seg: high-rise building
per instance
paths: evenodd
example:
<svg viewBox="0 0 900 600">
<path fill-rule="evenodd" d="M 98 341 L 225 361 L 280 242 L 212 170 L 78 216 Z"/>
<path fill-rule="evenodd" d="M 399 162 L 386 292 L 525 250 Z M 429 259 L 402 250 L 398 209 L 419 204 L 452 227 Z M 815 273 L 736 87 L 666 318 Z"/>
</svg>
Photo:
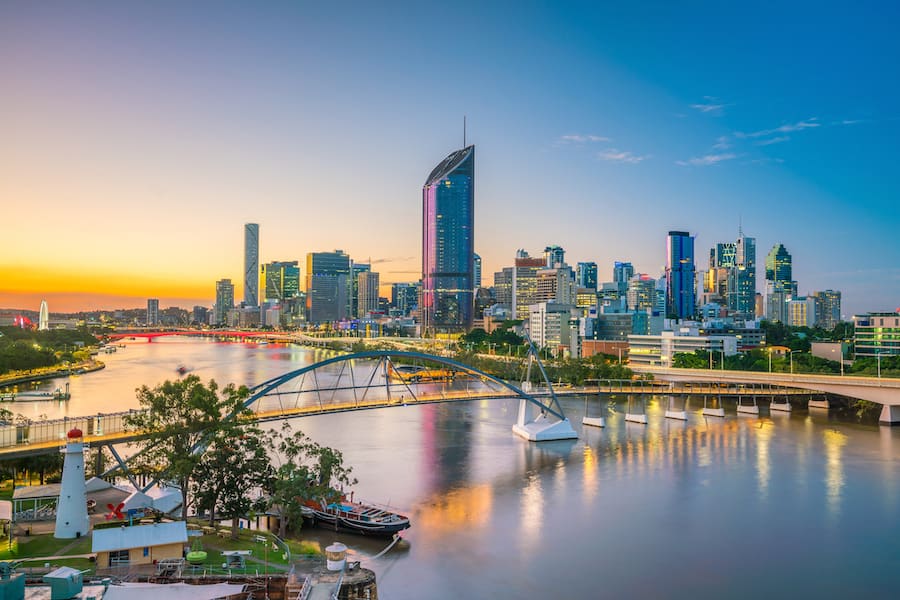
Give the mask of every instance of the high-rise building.
<svg viewBox="0 0 900 600">
<path fill-rule="evenodd" d="M 631 262 L 625 262 L 617 261 L 614 263 L 613 276 L 613 283 L 628 283 L 634 275 L 634 268 Z"/>
<path fill-rule="evenodd" d="M 809 295 L 815 298 L 816 306 L 816 325 L 824 329 L 831 330 L 835 328 L 841 321 L 841 292 L 833 290 L 827 290 L 819 292 L 814 292 Z"/>
<path fill-rule="evenodd" d="M 378 311 L 379 307 L 379 289 L 380 277 L 378 272 L 364 271 L 358 274 L 358 284 L 357 317 L 361 319 L 366 317 L 369 313 Z"/>
<path fill-rule="evenodd" d="M 333 252 L 316 252 L 307 254 L 306 274 L 307 310 L 309 322 L 317 324 L 342 320 L 347 317 L 348 303 L 348 283 L 350 275 L 350 257 L 340 249 Z"/>
<path fill-rule="evenodd" d="M 159 300 L 152 298 L 147 300 L 147 304 L 146 325 L 150 327 L 155 326 L 159 324 Z"/>
<path fill-rule="evenodd" d="M 562 247 L 555 245 L 545 247 L 543 255 L 546 268 L 554 268 L 558 266 L 565 265 L 565 251 Z"/>
<path fill-rule="evenodd" d="M 260 288 L 263 292 L 264 302 L 273 303 L 279 303 L 297 296 L 300 290 L 300 269 L 297 261 L 277 261 L 263 264 L 260 271 Z"/>
<path fill-rule="evenodd" d="M 771 321 L 776 321 L 788 324 L 789 320 L 787 303 L 793 298 L 797 298 L 797 282 L 792 279 L 792 257 L 782 244 L 775 244 L 766 257 L 765 266 L 766 290 L 766 318 Z"/>
<path fill-rule="evenodd" d="M 514 318 L 524 321 L 530 319 L 530 307 L 538 302 L 537 297 L 537 273 L 546 266 L 545 258 L 530 257 L 526 251 L 518 250 L 515 258 L 512 275 L 512 296 L 511 307 L 513 311 Z"/>
<path fill-rule="evenodd" d="M 728 286 L 727 302 L 728 308 L 740 316 L 751 319 L 755 318 L 756 276 L 756 257 L 755 238 L 746 237 L 741 230 L 735 245 L 735 258 L 734 265 L 730 270 L 728 276 Z"/>
<path fill-rule="evenodd" d="M 627 293 L 627 308 L 632 311 L 650 312 L 655 311 L 657 307 L 656 289 L 657 281 L 648 275 L 639 273 L 633 276 L 628 284 Z"/>
<path fill-rule="evenodd" d="M 348 281 L 349 288 L 348 291 L 348 304 L 347 315 L 351 317 L 357 317 L 360 309 L 359 304 L 359 277 L 362 273 L 371 272 L 371 264 L 356 263 L 351 260 L 350 267 L 350 275 Z"/>
<path fill-rule="evenodd" d="M 512 307 L 512 286 L 514 269 L 511 267 L 505 267 L 500 271 L 494 273 L 493 290 L 493 294 L 497 304 L 502 304 L 508 307 Z"/>
<path fill-rule="evenodd" d="M 597 266 L 596 262 L 577 262 L 576 282 L 578 287 L 596 290 L 598 282 L 597 275 Z"/>
<path fill-rule="evenodd" d="M 228 314 L 234 307 L 234 285 L 230 279 L 221 279 L 216 282 L 216 291 L 214 311 L 214 325 L 219 326 L 226 325 Z"/>
<path fill-rule="evenodd" d="M 474 161 L 474 146 L 470 145 L 452 153 L 434 168 L 426 180 L 423 190 L 423 269 L 421 313 L 424 331 L 464 331 L 471 328 L 474 314 Z"/>
<path fill-rule="evenodd" d="M 667 238 L 666 289 L 666 314 L 671 318 L 684 319 L 693 317 L 695 311 L 695 274 L 694 251 L 694 237 L 687 232 L 679 231 L 670 231 Z"/>
<path fill-rule="evenodd" d="M 547 268 L 539 269 L 536 274 L 535 291 L 535 303 L 544 302 L 555 302 L 559 304 L 574 305 L 576 301 L 576 288 L 571 267 L 563 265 L 554 268 Z"/>
<path fill-rule="evenodd" d="M 473 281 L 474 289 L 480 289 L 482 286 L 482 258 L 477 253 L 473 255 L 473 269 L 474 267 L 473 276 Z"/>
<path fill-rule="evenodd" d="M 737 248 L 735 243 L 719 243 L 710 250 L 709 268 L 706 272 L 703 283 L 703 289 L 706 302 L 716 302 L 722 305 L 727 305 L 728 299 L 728 287 L 729 275 L 735 267 L 736 263 Z"/>
<path fill-rule="evenodd" d="M 247 307 L 256 307 L 259 303 L 258 275 L 259 271 L 259 225 L 254 223 L 246 223 L 244 229 L 244 302 Z"/>
<path fill-rule="evenodd" d="M 407 315 L 416 308 L 417 302 L 418 288 L 415 283 L 393 283 L 391 291 L 391 306 L 399 311 L 403 315 Z"/>
</svg>

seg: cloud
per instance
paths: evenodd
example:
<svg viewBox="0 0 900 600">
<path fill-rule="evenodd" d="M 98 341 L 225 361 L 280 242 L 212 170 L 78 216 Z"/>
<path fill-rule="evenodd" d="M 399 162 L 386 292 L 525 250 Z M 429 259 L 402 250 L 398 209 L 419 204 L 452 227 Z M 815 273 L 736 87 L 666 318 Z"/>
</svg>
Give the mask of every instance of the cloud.
<svg viewBox="0 0 900 600">
<path fill-rule="evenodd" d="M 721 136 L 717 138 L 716 143 L 711 147 L 715 150 L 726 150 L 732 147 L 731 143 L 728 136 Z"/>
<path fill-rule="evenodd" d="M 370 260 L 370 264 L 378 264 L 394 262 L 401 262 L 413 260 L 417 257 L 410 256 L 408 257 L 393 257 L 376 259 Z"/>
<path fill-rule="evenodd" d="M 730 153 L 722 153 L 718 154 L 710 154 L 699 157 L 694 157 L 684 161 L 676 161 L 676 164 L 683 166 L 709 166 L 737 158 L 737 155 Z"/>
<path fill-rule="evenodd" d="M 725 107 L 730 106 L 728 104 L 717 102 L 717 98 L 709 96 L 704 96 L 704 102 L 688 105 L 693 109 L 697 110 L 705 114 L 721 115 Z"/>
<path fill-rule="evenodd" d="M 591 142 L 608 142 L 612 140 L 607 137 L 589 134 L 570 134 L 561 136 L 558 140 L 558 143 L 574 143 L 581 144 Z"/>
<path fill-rule="evenodd" d="M 637 164 L 651 157 L 649 155 L 636 155 L 628 151 L 621 151 L 615 148 L 611 148 L 597 154 L 598 158 L 605 161 L 632 164 Z"/>
<path fill-rule="evenodd" d="M 786 142 L 790 140 L 790 136 L 780 136 L 755 142 L 755 145 L 760 146 L 766 146 Z"/>
<path fill-rule="evenodd" d="M 762 158 L 752 159 L 741 164 L 765 165 L 770 164 L 783 164 L 785 159 L 779 158 L 772 158 L 766 157 Z"/>
<path fill-rule="evenodd" d="M 795 132 L 819 127 L 821 126 L 816 117 L 804 120 L 793 123 L 785 124 L 775 128 L 746 133 L 742 132 L 735 132 L 734 136 L 740 138 L 753 138 L 766 137 L 771 135 Z"/>
</svg>

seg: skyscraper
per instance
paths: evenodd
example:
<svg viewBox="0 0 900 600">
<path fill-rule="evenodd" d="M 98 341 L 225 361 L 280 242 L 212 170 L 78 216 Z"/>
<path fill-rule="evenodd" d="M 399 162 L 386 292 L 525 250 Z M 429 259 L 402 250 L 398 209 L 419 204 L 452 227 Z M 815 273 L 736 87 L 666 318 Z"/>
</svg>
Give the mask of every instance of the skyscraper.
<svg viewBox="0 0 900 600">
<path fill-rule="evenodd" d="M 221 279 L 216 282 L 216 297 L 214 311 L 214 325 L 220 326 L 226 324 L 228 311 L 234 309 L 234 286 L 230 279 Z"/>
<path fill-rule="evenodd" d="M 360 308 L 359 305 L 359 277 L 364 273 L 371 271 L 371 264 L 357 263 L 351 260 L 350 267 L 350 274 L 348 280 L 348 303 L 347 316 L 351 318 L 359 317 Z"/>
<path fill-rule="evenodd" d="M 340 320 L 347 317 L 350 268 L 350 257 L 339 249 L 332 252 L 307 253 L 306 283 L 308 320 L 312 323 L 323 323 Z"/>
<path fill-rule="evenodd" d="M 281 302 L 299 295 L 300 287 L 300 269 L 297 261 L 276 261 L 263 264 L 260 271 L 260 288 L 263 292 L 265 302 Z"/>
<path fill-rule="evenodd" d="M 537 303 L 537 272 L 545 267 L 546 262 L 544 258 L 532 257 L 525 251 L 521 249 L 517 251 L 512 273 L 511 307 L 514 319 L 528 320 L 530 313 L 530 306 Z"/>
<path fill-rule="evenodd" d="M 259 303 L 258 275 L 259 269 L 259 225 L 254 223 L 246 223 L 244 231 L 244 302 L 247 307 L 256 307 Z"/>
<path fill-rule="evenodd" d="M 361 319 L 366 317 L 370 313 L 378 310 L 380 276 L 377 272 L 366 271 L 358 273 L 358 286 L 357 312 L 356 316 Z"/>
<path fill-rule="evenodd" d="M 565 250 L 561 247 L 557 245 L 553 245 L 545 247 L 543 255 L 546 268 L 555 268 L 556 266 L 565 264 Z"/>
<path fill-rule="evenodd" d="M 151 298 L 147 300 L 147 306 L 146 325 L 151 327 L 159 324 L 159 300 Z"/>
<path fill-rule="evenodd" d="M 596 290 L 598 281 L 597 278 L 597 264 L 594 262 L 578 262 L 576 269 L 576 279 L 578 287 Z"/>
<path fill-rule="evenodd" d="M 482 286 L 482 258 L 477 253 L 473 255 L 473 267 L 474 269 L 473 273 L 474 289 L 480 289 Z"/>
<path fill-rule="evenodd" d="M 792 257 L 782 244 L 775 244 L 767 255 L 765 263 L 766 293 L 766 318 L 773 321 L 788 323 L 787 304 L 788 300 L 797 297 L 797 282 L 792 279 Z"/>
<path fill-rule="evenodd" d="M 734 266 L 730 269 L 728 277 L 728 308 L 741 316 L 751 319 L 755 317 L 756 275 L 756 263 L 755 238 L 746 237 L 741 230 L 735 245 L 735 257 Z"/>
<path fill-rule="evenodd" d="M 631 262 L 623 262 L 617 261 L 614 263 L 613 278 L 613 283 L 623 283 L 628 284 L 635 273 Z"/>
<path fill-rule="evenodd" d="M 831 330 L 835 328 L 841 321 L 841 291 L 829 290 L 814 292 L 809 295 L 815 299 L 816 307 L 816 325 L 824 329 Z"/>
<path fill-rule="evenodd" d="M 474 309 L 474 147 L 471 145 L 452 153 L 433 169 L 423 187 L 423 246 L 422 317 L 424 331 L 465 331 L 471 328 Z"/>
<path fill-rule="evenodd" d="M 666 314 L 671 318 L 685 319 L 693 316 L 695 311 L 695 274 L 694 251 L 694 238 L 688 232 L 678 231 L 670 231 L 667 238 L 666 289 Z"/>
</svg>

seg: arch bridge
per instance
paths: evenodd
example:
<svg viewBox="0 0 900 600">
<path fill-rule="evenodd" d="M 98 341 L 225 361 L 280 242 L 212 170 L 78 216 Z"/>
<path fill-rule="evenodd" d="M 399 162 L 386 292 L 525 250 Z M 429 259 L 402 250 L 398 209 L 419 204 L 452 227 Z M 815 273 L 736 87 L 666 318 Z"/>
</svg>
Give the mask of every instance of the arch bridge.
<svg viewBox="0 0 900 600">
<path fill-rule="evenodd" d="M 384 350 L 342 354 L 283 374 L 253 386 L 244 406 L 252 412 L 250 419 L 260 422 L 324 414 L 421 404 L 486 399 L 519 399 L 519 409 L 514 432 L 531 441 L 577 438 L 551 386 L 539 393 L 532 392 L 473 367 L 448 358 L 416 352 Z M 75 426 L 83 431 L 85 442 L 98 446 L 107 446 L 119 466 L 124 469 L 124 463 L 114 446 L 143 438 L 148 433 L 128 428 L 127 420 L 132 411 L 92 415 L 19 424 L 0 425 L 0 459 L 54 452 L 64 443 L 66 433 Z"/>
</svg>

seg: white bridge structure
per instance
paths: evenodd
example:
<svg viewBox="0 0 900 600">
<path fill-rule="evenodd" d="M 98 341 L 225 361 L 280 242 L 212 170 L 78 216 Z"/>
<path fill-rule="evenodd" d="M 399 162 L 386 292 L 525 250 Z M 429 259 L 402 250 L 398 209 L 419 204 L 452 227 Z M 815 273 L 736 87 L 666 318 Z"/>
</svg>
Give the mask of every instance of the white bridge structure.
<svg viewBox="0 0 900 600">
<path fill-rule="evenodd" d="M 756 384 L 760 383 L 828 393 L 877 403 L 882 405 L 879 423 L 889 425 L 900 425 L 900 379 L 890 378 L 813 374 L 802 374 L 700 369 L 668 368 L 630 365 L 635 372 L 652 374 L 656 380 L 679 382 L 689 381 L 696 382 L 710 382 Z"/>
</svg>

